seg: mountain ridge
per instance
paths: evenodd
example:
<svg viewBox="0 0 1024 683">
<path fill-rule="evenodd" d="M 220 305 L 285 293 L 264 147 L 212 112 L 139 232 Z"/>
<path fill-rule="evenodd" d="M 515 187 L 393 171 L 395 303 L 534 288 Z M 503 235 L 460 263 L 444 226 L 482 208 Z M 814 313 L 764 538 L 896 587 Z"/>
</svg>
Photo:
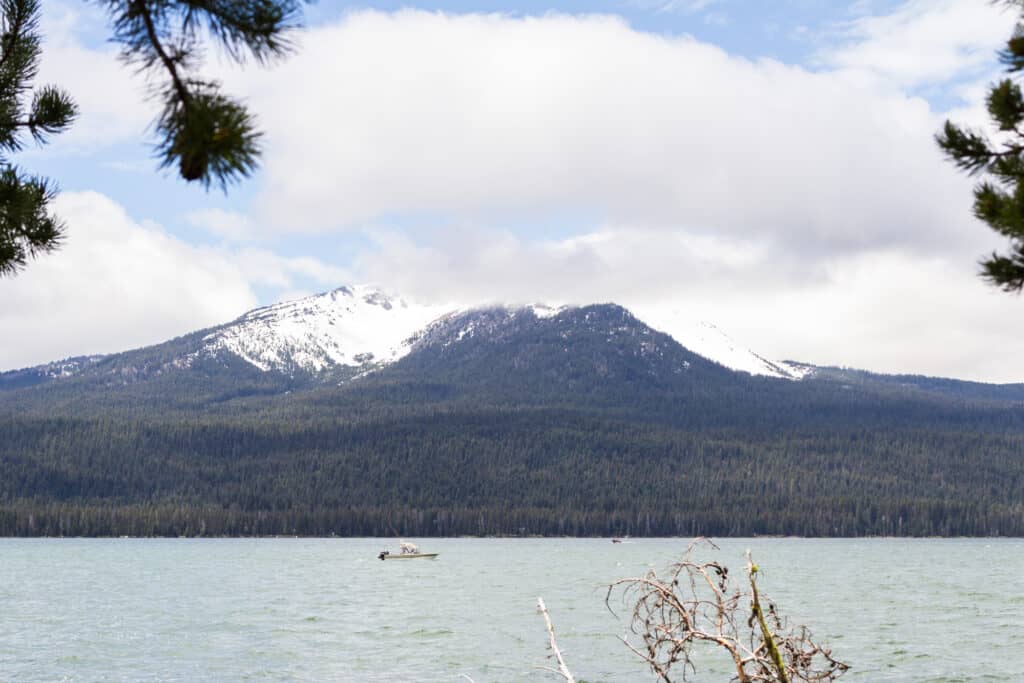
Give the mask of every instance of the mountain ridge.
<svg viewBox="0 0 1024 683">
<path fill-rule="evenodd" d="M 492 308 L 532 311 L 538 318 L 550 317 L 568 308 L 578 308 L 583 305 L 514 304 L 488 303 L 473 305 L 422 305 L 370 285 L 346 285 L 318 294 L 259 307 L 225 323 L 186 333 L 164 342 L 113 353 L 71 357 L 26 367 L 0 371 L 0 387 L 72 376 L 104 359 L 151 349 L 204 332 L 202 346 L 174 361 L 187 365 L 200 355 L 215 355 L 219 351 L 229 352 L 263 371 L 319 373 L 345 366 L 361 369 L 359 375 L 400 359 L 409 351 L 411 340 L 442 316 Z M 703 321 L 691 322 L 682 334 L 656 322 L 644 321 L 676 339 L 685 348 L 736 371 L 798 380 L 813 372 L 813 365 L 784 361 L 771 361 L 738 344 L 713 324 Z"/>
<path fill-rule="evenodd" d="M 329 366 L 307 370 L 287 359 L 309 353 L 308 339 L 296 325 L 308 303 L 238 318 L 265 331 L 282 322 L 284 333 L 266 358 L 282 365 L 265 370 L 220 345 L 232 323 L 194 332 L 154 346 L 99 358 L 88 357 L 7 378 L 0 408 L 0 535 L 193 535 L 310 534 L 319 535 L 576 534 L 1024 535 L 1024 385 L 995 385 L 817 367 L 797 381 L 736 371 L 705 358 L 616 304 L 476 308 L 445 313 L 410 336 L 401 328 L 368 339 L 369 347 L 339 349 Z M 396 303 L 378 298 L 354 303 L 354 289 L 335 298 L 372 316 L 389 315 Z M 352 321 L 319 319 L 328 337 Z"/>
<path fill-rule="evenodd" d="M 199 361 L 224 362 L 225 353 L 265 373 L 276 372 L 298 381 L 311 380 L 350 382 L 389 366 L 409 354 L 418 338 L 447 316 L 478 314 L 487 310 L 530 311 L 539 319 L 552 318 L 567 310 L 584 308 L 588 305 L 556 305 L 540 304 L 421 305 L 379 287 L 367 285 L 346 285 L 318 294 L 256 308 L 228 322 L 181 335 L 165 342 L 115 353 L 77 356 L 28 367 L 0 372 L 0 389 L 13 389 L 72 378 L 126 358 L 151 356 L 158 349 L 182 347 L 163 358 L 158 367 L 146 362 L 133 369 L 121 368 L 121 379 L 190 367 Z M 899 381 L 915 386 L 943 387 L 946 392 L 1017 400 L 1024 395 L 1024 384 L 998 384 L 904 374 L 892 375 L 857 369 L 815 365 L 792 360 L 772 361 L 735 342 L 717 326 L 705 321 L 687 321 L 675 315 L 664 321 L 643 321 L 652 328 L 666 333 L 687 350 L 731 370 L 756 376 L 798 381 L 814 377 L 858 383 L 869 381 L 892 384 Z"/>
</svg>

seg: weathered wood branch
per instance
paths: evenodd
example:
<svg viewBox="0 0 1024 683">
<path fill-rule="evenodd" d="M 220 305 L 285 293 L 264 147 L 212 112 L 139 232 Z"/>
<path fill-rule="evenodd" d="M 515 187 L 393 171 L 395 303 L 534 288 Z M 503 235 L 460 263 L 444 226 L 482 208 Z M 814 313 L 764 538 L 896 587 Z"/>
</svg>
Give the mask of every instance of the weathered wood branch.
<svg viewBox="0 0 1024 683">
<path fill-rule="evenodd" d="M 543 616 L 545 621 L 549 636 L 549 646 L 557 662 L 558 666 L 557 670 L 544 667 L 545 669 L 561 675 L 567 683 L 576 683 L 573 675 L 566 665 L 561 652 L 557 644 L 552 623 L 546 606 L 542 598 L 538 597 L 537 602 L 539 610 Z"/>
<path fill-rule="evenodd" d="M 728 568 L 717 562 L 697 562 L 692 559 L 695 548 L 701 544 L 719 550 L 710 540 L 700 538 L 691 543 L 682 561 L 672 566 L 669 577 L 662 579 L 653 571 L 641 577 L 625 578 L 610 584 L 606 596 L 606 605 L 614 613 L 610 603 L 613 593 L 620 592 L 625 603 L 632 604 L 630 630 L 643 643 L 636 646 L 624 637 L 628 647 L 648 664 L 658 678 L 667 683 L 679 674 L 672 667 L 682 668 L 682 680 L 696 673 L 692 658 L 694 649 L 705 646 L 720 647 L 728 653 L 735 668 L 735 680 L 741 683 L 776 683 L 833 681 L 850 667 L 831 656 L 831 651 L 814 643 L 806 627 L 788 628 L 772 604 L 759 593 L 755 576 L 758 570 L 748 554 L 746 581 L 731 582 Z"/>
</svg>

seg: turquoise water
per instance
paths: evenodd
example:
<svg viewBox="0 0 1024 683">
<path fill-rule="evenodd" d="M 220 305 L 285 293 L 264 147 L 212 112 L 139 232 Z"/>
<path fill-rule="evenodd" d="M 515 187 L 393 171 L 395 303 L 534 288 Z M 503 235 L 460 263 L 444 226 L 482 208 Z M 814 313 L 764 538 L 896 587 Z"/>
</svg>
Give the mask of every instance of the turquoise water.
<svg viewBox="0 0 1024 683">
<path fill-rule="evenodd" d="M 604 586 L 617 578 L 663 568 L 681 555 L 685 539 L 634 540 L 620 545 L 597 539 L 427 539 L 420 545 L 442 554 L 437 561 L 379 562 L 376 553 L 398 545 L 393 539 L 222 539 L 200 540 L 91 539 L 0 539 L 0 681 L 444 681 L 448 682 L 557 681 L 538 667 L 548 665 L 545 625 L 536 611 L 536 597 L 545 598 L 570 669 L 586 681 L 650 681 L 652 677 L 619 640 L 625 623 L 604 608 Z M 733 539 L 720 541 L 719 558 L 739 570 L 748 547 L 764 571 L 762 588 L 794 622 L 804 622 L 832 645 L 835 654 L 855 667 L 843 681 L 1024 681 L 1024 540 L 960 539 Z M 696 681 L 728 681 L 720 657 L 703 660 Z"/>
</svg>

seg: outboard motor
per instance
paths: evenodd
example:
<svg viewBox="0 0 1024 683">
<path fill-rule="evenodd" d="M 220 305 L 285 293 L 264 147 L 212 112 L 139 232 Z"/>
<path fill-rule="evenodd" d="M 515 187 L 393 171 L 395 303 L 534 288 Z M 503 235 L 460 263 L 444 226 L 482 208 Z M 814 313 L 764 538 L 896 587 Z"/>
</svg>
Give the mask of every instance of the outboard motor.
<svg viewBox="0 0 1024 683">
<path fill-rule="evenodd" d="M 386 551 L 382 551 L 378 556 L 378 560 L 379 559 L 383 561 L 384 560 L 386 556 L 390 555 L 390 551 L 384 550 Z"/>
</svg>

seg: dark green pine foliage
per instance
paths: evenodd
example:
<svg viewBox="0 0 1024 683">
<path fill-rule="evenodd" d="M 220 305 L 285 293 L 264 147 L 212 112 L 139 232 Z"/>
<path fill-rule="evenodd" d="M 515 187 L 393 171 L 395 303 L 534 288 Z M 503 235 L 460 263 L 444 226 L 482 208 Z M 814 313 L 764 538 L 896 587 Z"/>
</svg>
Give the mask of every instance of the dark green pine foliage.
<svg viewBox="0 0 1024 683">
<path fill-rule="evenodd" d="M 38 31 L 39 5 L 38 0 L 1 0 L 0 5 L 0 130 L 0 276 L 13 274 L 26 264 L 28 259 L 58 247 L 63 231 L 62 223 L 47 209 L 55 191 L 53 183 L 46 178 L 25 173 L 10 161 L 10 156 L 22 149 L 27 137 L 42 145 L 50 136 L 68 128 L 77 114 L 76 105 L 64 91 L 49 85 L 33 90 L 33 81 L 37 74 L 42 42 Z"/>
<path fill-rule="evenodd" d="M 223 93 L 218 82 L 203 78 L 196 73 L 204 37 L 210 37 L 236 62 L 244 62 L 248 56 L 263 64 L 290 51 L 288 32 L 298 24 L 300 3 L 291 0 L 109 0 L 106 4 L 113 24 L 115 40 L 123 45 L 123 59 L 143 70 L 163 72 L 167 80 L 154 92 L 164 106 L 155 126 L 159 139 L 157 150 L 163 168 L 176 167 L 186 181 L 198 181 L 208 188 L 213 183 L 224 189 L 232 182 L 248 176 L 255 170 L 260 152 L 260 133 L 256 130 L 254 117 L 239 101 Z"/>
<path fill-rule="evenodd" d="M 995 253 L 981 262 L 983 278 L 1009 292 L 1020 292 L 1024 287 L 1024 124 L 1024 96 L 1015 78 L 1024 68 L 1024 23 L 1018 23 L 1005 49 L 998 54 L 1009 76 L 991 87 L 987 97 L 987 109 L 994 125 L 998 131 L 994 139 L 981 132 L 961 127 L 947 121 L 942 132 L 937 135 L 937 143 L 958 168 L 971 174 L 985 177 L 975 188 L 974 212 L 977 217 L 1010 241 L 1006 253 Z M 1009 4 L 1024 8 L 1024 1 L 1015 0 Z"/>
<path fill-rule="evenodd" d="M 289 52 L 288 32 L 298 24 L 300 4 L 297 0 L 103 0 L 113 24 L 114 40 L 123 44 L 123 59 L 145 71 L 163 72 L 167 79 L 154 92 L 164 106 L 154 126 L 158 138 L 157 151 L 162 167 L 177 167 L 182 179 L 199 182 L 208 189 L 212 183 L 224 189 L 231 183 L 251 174 L 258 164 L 260 135 L 251 113 L 238 101 L 223 93 L 218 82 L 202 78 L 196 73 L 205 39 L 209 38 L 239 64 L 251 57 L 261 64 Z M 47 209 L 56 189 L 47 178 L 23 174 L 8 158 L 23 147 L 26 133 L 39 144 L 71 126 L 78 108 L 66 93 L 51 85 L 32 91 L 41 52 L 38 0 L 0 0 L 0 171 L 0 276 L 15 274 L 31 258 L 59 247 L 64 225 Z"/>
</svg>

